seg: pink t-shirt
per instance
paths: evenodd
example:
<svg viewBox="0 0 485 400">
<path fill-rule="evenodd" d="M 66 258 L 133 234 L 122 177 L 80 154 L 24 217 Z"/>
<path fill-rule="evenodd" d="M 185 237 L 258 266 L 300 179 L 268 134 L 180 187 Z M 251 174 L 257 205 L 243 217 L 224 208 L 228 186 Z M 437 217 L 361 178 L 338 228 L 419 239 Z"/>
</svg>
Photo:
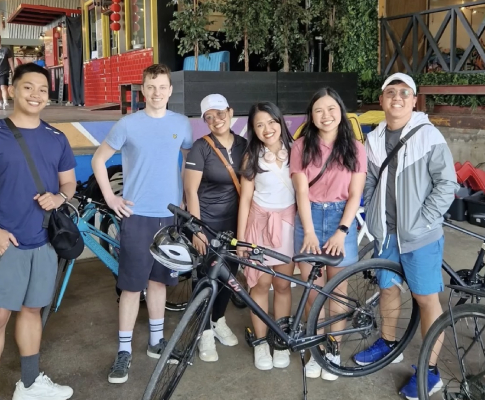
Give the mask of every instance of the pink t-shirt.
<svg viewBox="0 0 485 400">
<path fill-rule="evenodd" d="M 349 194 L 349 190 L 352 174 L 348 169 L 333 165 L 331 168 L 327 168 L 322 176 L 309 190 L 309 200 L 316 203 L 325 202 L 334 202 L 348 200 Z M 302 167 L 303 137 L 296 140 L 291 148 L 290 169 L 290 176 L 296 173 L 304 173 L 310 183 L 318 174 L 331 153 L 333 146 L 328 146 L 320 139 L 320 147 L 322 155 L 322 164 L 318 165 L 312 164 L 308 165 L 304 170 Z M 356 140 L 357 152 L 357 173 L 367 173 L 367 160 L 365 148 L 363 144 Z"/>
</svg>

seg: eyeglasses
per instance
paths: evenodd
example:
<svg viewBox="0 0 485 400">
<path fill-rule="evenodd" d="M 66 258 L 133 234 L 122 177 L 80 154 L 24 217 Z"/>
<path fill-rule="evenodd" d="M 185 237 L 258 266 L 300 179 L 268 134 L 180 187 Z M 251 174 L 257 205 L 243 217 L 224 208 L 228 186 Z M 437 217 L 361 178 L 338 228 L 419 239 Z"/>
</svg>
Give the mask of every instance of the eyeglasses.
<svg viewBox="0 0 485 400">
<path fill-rule="evenodd" d="M 404 89 L 396 90 L 394 89 L 391 89 L 384 91 L 384 93 L 383 93 L 386 98 L 393 99 L 399 92 L 399 96 L 403 99 L 406 99 L 410 97 L 413 93 L 412 90 L 408 89 Z"/>
<path fill-rule="evenodd" d="M 227 114 L 227 110 L 218 110 L 216 114 L 218 120 L 222 120 L 226 118 Z M 204 115 L 204 121 L 208 124 L 213 124 L 216 119 L 217 118 L 213 115 Z"/>
</svg>

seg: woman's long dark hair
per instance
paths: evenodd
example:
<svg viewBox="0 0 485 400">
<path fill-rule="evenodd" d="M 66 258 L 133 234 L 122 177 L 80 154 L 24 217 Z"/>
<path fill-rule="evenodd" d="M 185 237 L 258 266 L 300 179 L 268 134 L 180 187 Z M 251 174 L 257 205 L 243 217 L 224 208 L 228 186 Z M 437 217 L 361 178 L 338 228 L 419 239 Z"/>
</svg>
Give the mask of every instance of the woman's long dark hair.
<svg viewBox="0 0 485 400">
<path fill-rule="evenodd" d="M 328 95 L 334 99 L 340 107 L 341 113 L 341 121 L 338 127 L 337 137 L 331 153 L 329 157 L 328 166 L 337 165 L 341 168 L 345 168 L 352 172 L 356 172 L 358 161 L 355 135 L 350 122 L 347 116 L 347 112 L 344 104 L 338 93 L 332 88 L 327 87 L 321 89 L 314 94 L 308 106 L 306 114 L 306 122 L 301 134 L 304 138 L 303 143 L 302 168 L 306 168 L 311 163 L 318 166 L 322 166 L 322 155 L 319 143 L 320 139 L 319 134 L 319 130 L 313 122 L 312 112 L 314 104 L 321 98 Z"/>
<path fill-rule="evenodd" d="M 245 153 L 244 159 L 247 159 L 245 168 L 241 170 L 242 176 L 249 180 L 253 180 L 257 173 L 267 172 L 259 167 L 259 158 L 264 149 L 264 144 L 257 136 L 254 129 L 254 121 L 255 117 L 258 112 L 267 112 L 281 127 L 281 135 L 280 137 L 283 142 L 285 148 L 288 152 L 288 164 L 290 159 L 291 145 L 293 139 L 288 129 L 282 113 L 276 105 L 270 102 L 260 102 L 251 107 L 248 118 L 247 133 L 248 144 Z"/>
</svg>

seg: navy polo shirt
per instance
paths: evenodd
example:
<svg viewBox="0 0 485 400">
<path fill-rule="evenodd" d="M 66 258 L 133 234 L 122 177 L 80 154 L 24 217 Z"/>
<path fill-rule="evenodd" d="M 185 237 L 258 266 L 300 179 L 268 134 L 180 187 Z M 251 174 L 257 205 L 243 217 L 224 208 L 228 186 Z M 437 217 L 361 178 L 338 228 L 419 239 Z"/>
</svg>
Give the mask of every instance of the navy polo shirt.
<svg viewBox="0 0 485 400">
<path fill-rule="evenodd" d="M 203 173 L 201 182 L 198 191 L 201 219 L 210 224 L 211 221 L 220 221 L 237 218 L 239 202 L 239 196 L 229 173 L 222 161 L 206 140 L 201 138 L 194 142 L 193 146 L 187 157 L 185 168 L 187 169 L 199 171 Z M 239 171 L 247 144 L 247 140 L 239 135 L 234 135 L 234 141 L 229 153 L 225 147 L 219 142 L 212 132 L 209 136 L 220 151 L 231 165 L 239 180 L 240 176 Z"/>
<path fill-rule="evenodd" d="M 44 213 L 37 201 L 32 200 L 37 193 L 35 183 L 24 155 L 16 139 L 6 125 L 5 120 L 0 120 L 0 228 L 8 231 L 14 235 L 18 242 L 20 249 L 31 249 L 39 247 L 48 242 L 47 230 L 42 227 Z M 53 193 L 58 193 L 59 189 L 58 173 L 73 169 L 76 165 L 73 152 L 65 135 L 42 121 L 36 129 L 20 129 L 29 149 L 46 191 Z"/>
</svg>

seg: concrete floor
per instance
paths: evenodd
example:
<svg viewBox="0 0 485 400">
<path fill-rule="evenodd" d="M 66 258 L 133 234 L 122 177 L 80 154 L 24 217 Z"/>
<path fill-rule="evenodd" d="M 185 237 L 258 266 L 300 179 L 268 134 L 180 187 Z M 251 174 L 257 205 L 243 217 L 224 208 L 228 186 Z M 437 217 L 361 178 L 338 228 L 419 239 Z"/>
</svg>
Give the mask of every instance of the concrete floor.
<svg viewBox="0 0 485 400">
<path fill-rule="evenodd" d="M 113 278 L 108 270 L 98 261 L 86 261 L 77 263 L 60 310 L 51 317 L 46 328 L 42 346 L 41 366 L 54 381 L 72 386 L 75 392 L 73 400 L 129 400 L 140 399 L 157 361 L 147 357 L 145 352 L 148 338 L 147 310 L 145 304 L 141 306 L 133 344 L 134 358 L 129 381 L 122 385 L 110 385 L 107 381 L 107 374 L 117 350 L 117 305 Z M 244 327 L 250 325 L 248 309 L 239 310 L 230 304 L 227 314 L 228 323 L 239 338 L 239 345 L 230 349 L 218 344 L 219 362 L 210 364 L 204 363 L 197 359 L 193 367 L 188 368 L 175 394 L 172 399 L 229 399 L 233 400 L 268 399 L 301 399 L 302 380 L 299 356 L 293 353 L 291 365 L 285 370 L 258 371 L 253 365 L 253 353 L 244 340 Z M 405 361 L 400 364 L 392 365 L 372 375 L 361 378 L 340 378 L 332 383 L 320 379 L 309 380 L 309 400 L 328 398 L 333 400 L 366 399 L 399 400 L 397 392 L 413 372 L 410 364 L 416 364 L 421 340 L 418 333 L 405 351 Z M 471 268 L 481 242 L 446 227 L 445 259 L 457 269 Z M 14 342 L 14 316 L 7 328 L 6 346 L 0 365 L 0 400 L 10 399 L 20 374 L 18 351 Z M 178 313 L 167 312 L 165 330 L 167 339 L 171 335 L 180 317 Z M 468 224 L 460 224 L 478 233 L 485 234 L 485 230 Z M 294 310 L 297 305 L 300 290 L 295 287 L 293 302 Z M 442 304 L 447 304 L 448 290 L 442 296 Z"/>
</svg>

